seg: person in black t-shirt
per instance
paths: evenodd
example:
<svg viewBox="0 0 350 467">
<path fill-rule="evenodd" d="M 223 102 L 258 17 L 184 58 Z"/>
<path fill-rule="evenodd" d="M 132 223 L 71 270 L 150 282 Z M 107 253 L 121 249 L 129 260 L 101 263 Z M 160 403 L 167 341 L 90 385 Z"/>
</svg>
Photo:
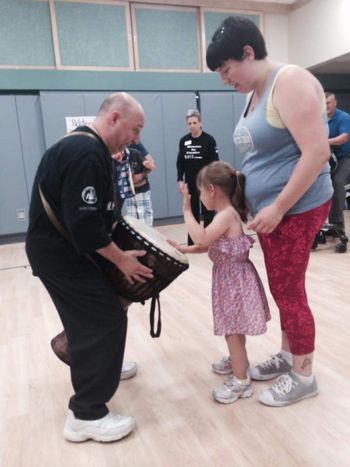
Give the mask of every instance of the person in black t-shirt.
<svg viewBox="0 0 350 467">
<path fill-rule="evenodd" d="M 40 163 L 34 182 L 30 206 L 29 227 L 26 240 L 26 252 L 34 274 L 40 278 L 56 306 L 66 333 L 69 345 L 71 378 L 75 394 L 70 399 L 69 410 L 64 429 L 65 438 L 76 443 L 89 439 L 100 441 L 114 441 L 128 435 L 136 424 L 134 418 L 110 413 L 106 405 L 117 389 L 121 374 L 127 327 L 127 315 L 114 290 L 94 264 L 87 258 L 86 254 L 100 255 L 112 262 L 123 272 L 130 282 L 142 282 L 153 276 L 152 271 L 137 260 L 145 251 L 122 251 L 111 241 L 110 234 L 114 220 L 114 204 L 111 154 L 124 150 L 140 133 L 144 124 L 144 112 L 139 103 L 127 93 L 116 93 L 108 97 L 102 104 L 94 122 L 88 126 L 81 127 L 55 144 L 46 151 Z M 67 239 L 48 217 L 43 196 L 51 208 L 56 218 L 68 234 Z"/>
<path fill-rule="evenodd" d="M 215 139 L 209 134 L 202 130 L 201 119 L 200 112 L 194 109 L 189 109 L 186 115 L 186 121 L 190 132 L 180 139 L 179 146 L 179 151 L 177 159 L 177 179 L 181 193 L 181 185 L 184 179 L 188 186 L 188 190 L 191 196 L 191 204 L 192 212 L 196 220 L 200 221 L 200 210 L 203 217 L 205 227 L 210 224 L 214 215 L 214 211 L 208 211 L 202 203 L 200 203 L 198 192 L 196 185 L 196 177 L 201 168 L 214 161 L 219 159 L 217 147 Z M 189 235 L 188 238 L 188 246 L 194 243 Z"/>
</svg>

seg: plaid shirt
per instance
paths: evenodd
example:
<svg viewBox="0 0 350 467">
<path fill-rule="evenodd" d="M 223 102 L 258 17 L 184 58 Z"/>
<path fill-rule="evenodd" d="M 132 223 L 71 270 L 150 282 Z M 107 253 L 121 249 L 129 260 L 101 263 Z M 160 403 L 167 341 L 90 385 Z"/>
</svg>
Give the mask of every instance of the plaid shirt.
<svg viewBox="0 0 350 467">
<path fill-rule="evenodd" d="M 134 196 L 133 187 L 132 188 L 131 177 L 132 177 L 130 163 L 129 158 L 129 154 L 125 153 L 124 159 L 121 161 L 116 161 L 115 168 L 116 166 L 114 177 L 115 175 L 115 181 L 117 185 L 117 190 L 118 188 L 120 198 L 124 200 L 133 196 Z"/>
</svg>

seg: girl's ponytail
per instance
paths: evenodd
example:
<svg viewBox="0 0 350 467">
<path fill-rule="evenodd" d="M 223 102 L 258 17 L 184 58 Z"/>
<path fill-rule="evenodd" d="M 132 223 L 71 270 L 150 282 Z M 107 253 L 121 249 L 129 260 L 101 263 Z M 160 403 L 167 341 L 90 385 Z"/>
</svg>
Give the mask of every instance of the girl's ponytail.
<svg viewBox="0 0 350 467">
<path fill-rule="evenodd" d="M 245 189 L 246 179 L 244 174 L 238 171 L 233 171 L 232 177 L 236 180 L 233 180 L 233 190 L 231 200 L 232 204 L 239 214 L 243 222 L 247 222 L 248 209 L 246 203 L 245 193 Z"/>
<path fill-rule="evenodd" d="M 247 222 L 247 217 L 248 211 L 245 198 L 245 186 L 246 180 L 244 174 L 233 169 L 231 165 L 223 161 L 215 161 L 201 169 L 197 176 L 196 182 L 198 187 L 203 186 L 207 187 L 211 184 L 215 186 L 219 186 L 229 198 L 233 206 L 239 214 L 243 222 Z"/>
</svg>

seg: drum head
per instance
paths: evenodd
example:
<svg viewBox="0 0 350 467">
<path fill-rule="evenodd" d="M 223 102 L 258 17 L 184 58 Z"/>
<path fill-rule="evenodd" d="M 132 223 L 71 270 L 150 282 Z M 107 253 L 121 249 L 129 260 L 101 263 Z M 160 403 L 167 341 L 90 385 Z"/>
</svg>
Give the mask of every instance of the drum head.
<svg viewBox="0 0 350 467">
<path fill-rule="evenodd" d="M 133 217 L 127 215 L 123 217 L 123 218 L 126 223 L 136 232 L 153 245 L 164 253 L 178 261 L 184 264 L 188 265 L 189 263 L 187 256 L 185 255 L 168 243 L 166 238 L 156 230 L 145 223 Z"/>
</svg>

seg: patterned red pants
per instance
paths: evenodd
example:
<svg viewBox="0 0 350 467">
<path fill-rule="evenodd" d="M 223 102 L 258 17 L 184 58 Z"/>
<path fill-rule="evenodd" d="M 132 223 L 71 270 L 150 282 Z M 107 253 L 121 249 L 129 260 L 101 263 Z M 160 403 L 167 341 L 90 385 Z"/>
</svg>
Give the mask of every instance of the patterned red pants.
<svg viewBox="0 0 350 467">
<path fill-rule="evenodd" d="M 314 351 L 315 339 L 315 325 L 313 316 L 308 304 L 305 286 L 305 276 L 312 245 L 316 235 L 327 218 L 331 205 L 331 200 L 318 207 L 303 213 L 285 217 L 271 234 L 258 234 L 264 256 L 270 290 L 280 312 L 281 328 L 287 335 L 292 355 L 304 355 Z"/>
</svg>

